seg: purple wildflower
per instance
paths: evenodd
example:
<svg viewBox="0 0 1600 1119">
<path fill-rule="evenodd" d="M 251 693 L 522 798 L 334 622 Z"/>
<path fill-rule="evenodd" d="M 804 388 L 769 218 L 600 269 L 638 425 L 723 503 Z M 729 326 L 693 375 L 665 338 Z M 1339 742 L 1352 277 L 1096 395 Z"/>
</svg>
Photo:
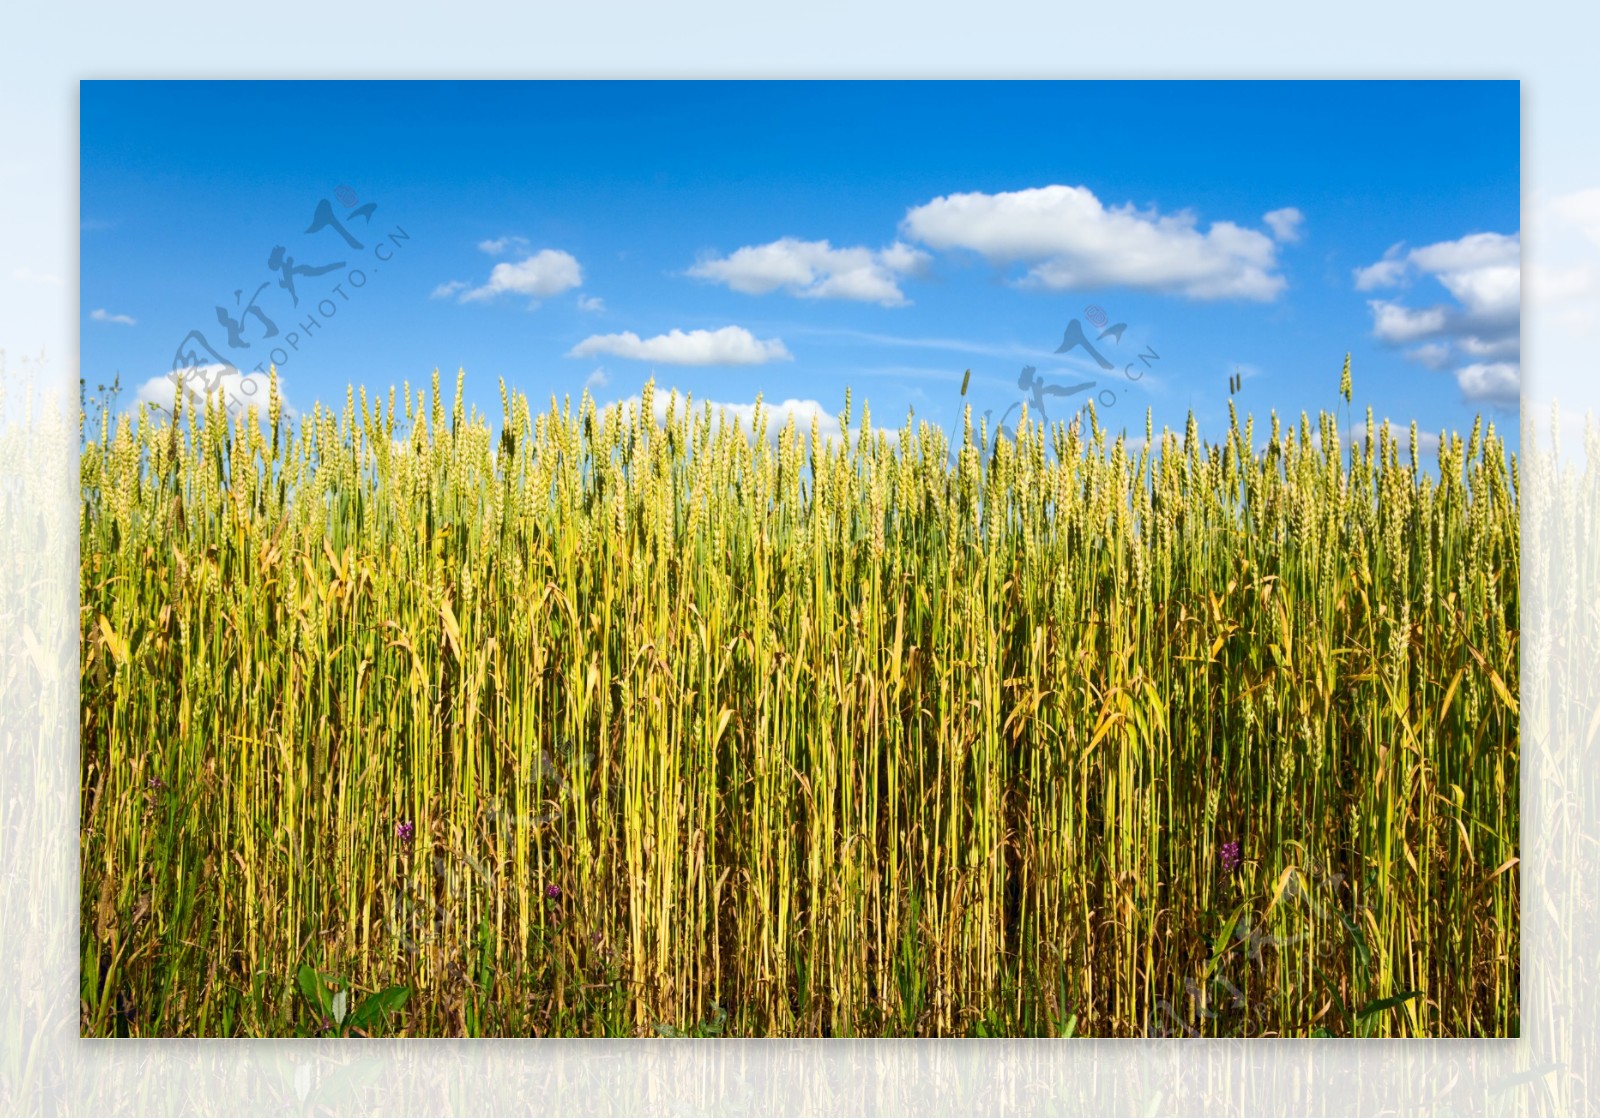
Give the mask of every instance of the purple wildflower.
<svg viewBox="0 0 1600 1119">
<path fill-rule="evenodd" d="M 409 843 L 413 839 L 414 831 L 414 824 L 408 820 L 397 824 L 396 829 L 396 836 L 403 842 Z"/>
<path fill-rule="evenodd" d="M 548 885 L 545 891 L 545 896 L 551 900 L 555 900 L 561 898 L 561 891 L 558 885 L 553 883 Z"/>
<path fill-rule="evenodd" d="M 1223 844 L 1221 850 L 1221 858 L 1224 870 L 1230 873 L 1238 869 L 1241 863 L 1241 843 L 1237 839 Z"/>
</svg>

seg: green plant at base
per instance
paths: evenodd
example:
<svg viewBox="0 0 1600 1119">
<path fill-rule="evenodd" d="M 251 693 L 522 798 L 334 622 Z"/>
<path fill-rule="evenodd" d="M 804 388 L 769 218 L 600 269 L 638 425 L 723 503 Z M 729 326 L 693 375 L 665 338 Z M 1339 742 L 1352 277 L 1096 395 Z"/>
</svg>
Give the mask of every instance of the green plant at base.
<svg viewBox="0 0 1600 1119">
<path fill-rule="evenodd" d="M 311 1008 L 337 1037 L 373 1036 L 375 1027 L 383 1021 L 389 1013 L 398 1012 L 405 1004 L 411 993 L 408 986 L 392 986 L 368 996 L 353 1008 L 349 1006 L 350 987 L 333 977 L 317 972 L 308 965 L 301 965 L 297 975 L 300 992 Z"/>
<path fill-rule="evenodd" d="M 670 1038 L 704 1038 L 720 1036 L 726 1028 L 729 1016 L 725 1008 L 714 1004 L 712 1016 L 699 1022 L 684 1031 L 664 1023 L 657 1023 L 654 1028 L 660 1036 Z"/>
</svg>

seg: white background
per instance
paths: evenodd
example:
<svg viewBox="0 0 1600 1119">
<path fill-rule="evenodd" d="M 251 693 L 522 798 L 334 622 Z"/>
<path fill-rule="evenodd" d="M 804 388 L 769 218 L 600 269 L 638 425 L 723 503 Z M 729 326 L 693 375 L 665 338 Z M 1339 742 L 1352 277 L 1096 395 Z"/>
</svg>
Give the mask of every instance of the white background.
<svg viewBox="0 0 1600 1119">
<path fill-rule="evenodd" d="M 1310 7 L 1260 3 L 949 3 L 772 5 L 752 3 L 449 3 L 425 9 L 289 3 L 8 6 L 0 17 L 0 414 L 5 432 L 0 527 L 40 518 L 40 532 L 0 538 L 0 875 L 0 1107 L 7 1111 L 93 1114 L 404 1113 L 1447 1114 L 1588 1113 L 1596 998 L 1597 929 L 1579 881 L 1594 877 L 1597 790 L 1592 741 L 1563 728 L 1586 725 L 1587 696 L 1564 693 L 1546 719 L 1524 695 L 1524 1040 L 1399 1043 L 1222 1042 L 701 1042 L 320 1043 L 86 1042 L 77 1039 L 77 503 L 74 419 L 77 375 L 78 81 L 85 78 L 713 77 L 970 78 L 1514 78 L 1524 82 L 1524 412 L 1548 432 L 1551 400 L 1560 399 L 1569 458 L 1578 412 L 1600 408 L 1591 349 L 1600 290 L 1600 192 L 1594 136 L 1600 6 L 1344 2 Z M 1561 587 L 1527 577 L 1523 641 L 1562 680 L 1592 629 L 1592 581 Z M 1424 135 L 1432 121 L 1388 117 L 1370 126 Z M 202 177 L 217 148 L 198 137 L 188 171 Z M 1525 549 L 1553 529 L 1524 519 Z M 274 153 L 238 149 L 270 176 Z M 50 393 L 66 425 L 38 418 Z M 1591 519 L 1577 551 L 1598 543 Z M 339 128 L 335 114 L 306 128 Z"/>
</svg>

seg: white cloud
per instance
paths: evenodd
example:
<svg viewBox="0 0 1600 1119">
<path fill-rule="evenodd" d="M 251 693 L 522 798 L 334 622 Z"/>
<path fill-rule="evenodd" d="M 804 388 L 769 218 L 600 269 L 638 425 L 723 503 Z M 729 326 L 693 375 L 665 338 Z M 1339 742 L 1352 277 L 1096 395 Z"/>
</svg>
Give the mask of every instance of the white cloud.
<svg viewBox="0 0 1600 1119">
<path fill-rule="evenodd" d="M 610 379 L 603 367 L 597 367 L 588 377 L 584 383 L 585 388 L 590 389 L 604 388 L 610 383 Z"/>
<path fill-rule="evenodd" d="M 1194 213 L 1186 210 L 1167 215 L 1136 209 L 1131 203 L 1108 208 L 1086 187 L 1051 186 L 994 194 L 976 192 L 944 196 L 910 210 L 901 226 L 907 236 L 937 249 L 972 249 L 996 264 L 1022 262 L 1031 266 L 1022 284 L 1060 290 L 1114 285 L 1183 295 L 1195 299 L 1239 298 L 1271 302 L 1286 288 L 1287 282 L 1277 271 L 1277 244 L 1269 234 L 1220 220 L 1201 233 Z M 1281 225 L 1287 211 L 1274 211 Z"/>
<path fill-rule="evenodd" d="M 1513 323 L 1517 321 L 1520 311 L 1520 265 L 1496 265 L 1439 273 L 1437 278 L 1465 309 L 1469 314 L 1482 321 Z"/>
<path fill-rule="evenodd" d="M 1415 250 L 1409 255 L 1410 262 L 1423 271 L 1431 273 L 1457 300 L 1476 324 L 1515 325 L 1519 317 L 1521 252 L 1519 235 L 1472 234 L 1454 242 L 1444 242 Z"/>
<path fill-rule="evenodd" d="M 931 262 L 931 257 L 926 253 L 902 242 L 897 241 L 879 252 L 878 258 L 883 265 L 895 272 L 906 274 L 919 274 L 925 271 Z"/>
<path fill-rule="evenodd" d="M 1402 254 L 1398 245 L 1387 251 L 1382 261 L 1354 271 L 1357 290 L 1396 285 L 1415 273 L 1432 275 L 1459 304 L 1457 309 L 1440 304 L 1421 312 L 1411 312 L 1403 319 L 1391 312 L 1398 304 L 1386 301 L 1371 301 L 1381 336 L 1385 319 L 1403 331 L 1424 321 L 1417 315 L 1427 316 L 1433 332 L 1465 333 L 1501 333 L 1516 326 L 1519 316 L 1521 265 L 1520 236 L 1479 232 L 1454 241 L 1434 243 Z"/>
<path fill-rule="evenodd" d="M 96 309 L 90 313 L 90 319 L 94 321 L 127 325 L 136 325 L 135 319 L 125 314 L 112 314 L 103 309 Z"/>
<path fill-rule="evenodd" d="M 748 294 L 766 294 L 781 287 L 795 296 L 875 302 L 885 306 L 902 306 L 908 303 L 897 282 L 904 275 L 920 273 L 930 261 L 928 254 L 898 241 L 877 253 L 863 247 L 833 248 L 827 240 L 805 241 L 788 237 L 767 244 L 742 247 L 727 257 L 704 259 L 688 270 L 690 276 L 727 284 L 733 290 Z"/>
<path fill-rule="evenodd" d="M 579 310 L 587 312 L 600 312 L 604 310 L 603 300 L 599 297 L 590 296 L 586 296 L 579 294 L 577 301 L 577 305 Z"/>
<path fill-rule="evenodd" d="M 1520 260 L 1520 240 L 1517 234 L 1478 233 L 1465 236 L 1455 241 L 1440 242 L 1413 250 L 1408 256 L 1409 260 L 1425 271 L 1434 272 L 1459 271 L 1504 264 L 1517 264 Z"/>
<path fill-rule="evenodd" d="M 1414 274 L 1431 276 L 1454 301 L 1415 309 L 1395 300 L 1369 299 L 1376 338 L 1394 346 L 1413 346 L 1406 355 L 1434 370 L 1447 368 L 1456 357 L 1466 362 L 1453 371 L 1465 400 L 1509 408 L 1517 403 L 1520 379 L 1521 234 L 1475 233 L 1456 240 L 1435 243 L 1403 253 L 1401 244 L 1391 247 L 1381 261 L 1353 272 L 1357 291 L 1403 283 Z"/>
<path fill-rule="evenodd" d="M 1305 216 L 1297 208 L 1288 207 L 1271 211 L 1265 214 L 1263 219 L 1271 230 L 1275 239 L 1281 242 L 1295 243 L 1301 240 L 1301 227 Z"/>
<path fill-rule="evenodd" d="M 1465 354 L 1482 358 L 1515 358 L 1519 352 L 1521 342 L 1517 336 L 1510 335 L 1487 339 L 1469 335 L 1457 339 L 1457 345 Z"/>
<path fill-rule="evenodd" d="M 1457 381 L 1467 399 L 1511 407 L 1516 406 L 1520 398 L 1520 368 L 1518 364 L 1506 362 L 1470 364 L 1456 371 Z"/>
<path fill-rule="evenodd" d="M 500 255 L 509 249 L 514 248 L 524 251 L 529 246 L 529 242 L 521 236 L 507 236 L 499 238 L 481 241 L 477 247 L 482 251 L 491 255 Z"/>
<path fill-rule="evenodd" d="M 1383 259 L 1371 265 L 1354 270 L 1355 288 L 1360 291 L 1367 291 L 1382 287 L 1392 287 L 1398 285 L 1405 276 L 1407 263 L 1403 255 L 1403 242 L 1391 246 L 1385 253 Z"/>
<path fill-rule="evenodd" d="M 565 251 L 545 249 L 514 263 L 502 262 L 495 264 L 486 283 L 474 289 L 459 279 L 439 285 L 432 293 L 432 298 L 446 298 L 460 292 L 459 302 L 485 301 L 506 293 L 545 298 L 579 286 L 582 279 L 582 270 L 577 260 Z"/>
<path fill-rule="evenodd" d="M 267 417 L 269 405 L 269 378 L 267 374 L 241 371 L 231 366 L 211 364 L 151 377 L 135 390 L 132 406 L 135 410 L 141 402 L 170 411 L 181 384 L 189 404 L 198 409 L 203 407 L 209 390 L 220 393 L 228 407 L 242 410 L 254 405 L 263 421 Z M 285 416 L 292 418 L 299 414 L 286 397 L 284 377 L 278 377 L 278 390 Z"/>
<path fill-rule="evenodd" d="M 1445 309 L 1438 307 L 1422 310 L 1413 310 L 1393 301 L 1371 300 L 1367 303 L 1373 313 L 1375 334 L 1380 340 L 1393 344 L 1404 344 L 1440 334 L 1446 328 L 1447 320 Z"/>
<path fill-rule="evenodd" d="M 1436 342 L 1430 342 L 1407 351 L 1407 356 L 1433 370 L 1439 370 L 1444 368 L 1448 365 L 1451 354 L 1450 348 L 1447 344 Z"/>
<path fill-rule="evenodd" d="M 645 340 L 632 332 L 592 336 L 575 345 L 568 355 L 579 357 L 607 354 L 635 360 L 682 365 L 754 365 L 776 360 L 793 360 L 780 339 L 758 340 L 744 328 L 729 326 L 713 331 L 700 329 L 687 332 L 677 329 Z"/>
</svg>

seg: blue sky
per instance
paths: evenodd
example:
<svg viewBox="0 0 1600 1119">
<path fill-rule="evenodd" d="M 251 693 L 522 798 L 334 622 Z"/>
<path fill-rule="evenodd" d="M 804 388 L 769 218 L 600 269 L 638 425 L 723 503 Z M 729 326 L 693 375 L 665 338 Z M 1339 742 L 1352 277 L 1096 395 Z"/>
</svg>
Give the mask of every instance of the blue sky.
<svg viewBox="0 0 1600 1119">
<path fill-rule="evenodd" d="M 898 427 L 908 413 L 959 430 L 965 369 L 975 414 L 1016 415 L 1024 379 L 1057 391 L 1039 394 L 1051 419 L 1065 419 L 1094 396 L 1103 424 L 1142 436 L 1145 412 L 1180 431 L 1191 407 L 1206 435 L 1225 426 L 1232 373 L 1243 375 L 1237 405 L 1261 417 L 1333 406 L 1344 353 L 1352 352 L 1356 415 L 1463 431 L 1481 411 L 1513 440 L 1520 379 L 1520 92 L 1517 82 L 1346 82 L 559 83 L 85 82 L 81 85 L 81 368 L 90 385 L 119 373 L 128 398 L 171 402 L 174 359 L 232 362 L 248 377 L 224 380 L 236 394 L 276 352 L 286 397 L 302 413 L 316 400 L 342 407 L 346 386 L 425 385 L 436 366 L 447 386 L 464 367 L 469 401 L 498 418 L 500 377 L 538 406 L 587 387 L 601 404 L 637 395 L 645 379 L 721 404 L 766 403 L 834 417 L 849 384 L 878 427 Z M 1098 352 L 1056 352 L 1074 319 Z"/>
</svg>

